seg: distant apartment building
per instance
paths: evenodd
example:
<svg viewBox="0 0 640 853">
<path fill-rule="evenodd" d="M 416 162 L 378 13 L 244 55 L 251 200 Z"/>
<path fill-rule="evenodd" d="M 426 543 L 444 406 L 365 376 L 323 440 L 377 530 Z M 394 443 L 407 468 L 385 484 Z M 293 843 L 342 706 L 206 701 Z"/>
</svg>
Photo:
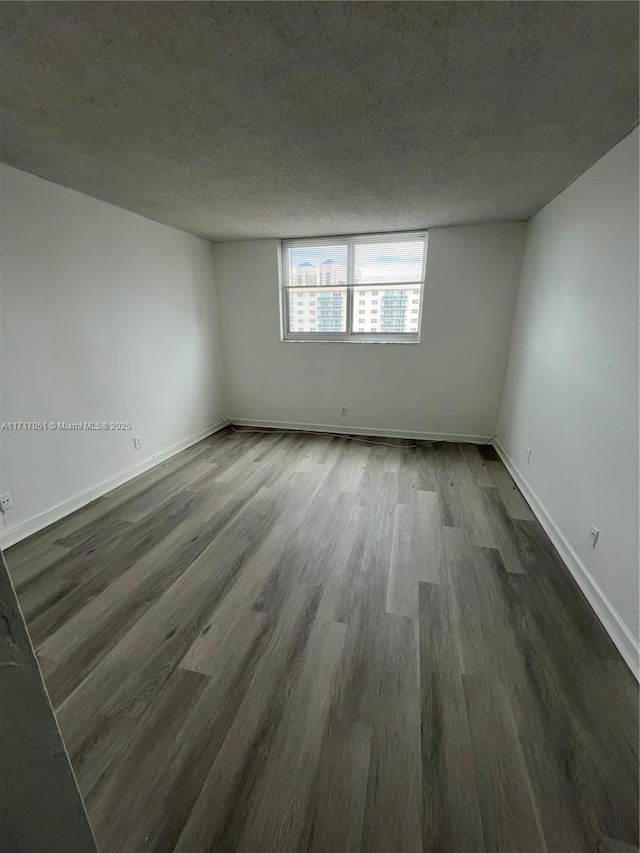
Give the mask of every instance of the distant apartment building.
<svg viewBox="0 0 640 853">
<path fill-rule="evenodd" d="M 292 278 L 294 287 L 321 287 L 327 290 L 312 290 L 307 293 L 296 290 L 289 291 L 289 327 L 292 332 L 344 332 L 346 327 L 346 266 L 329 259 L 316 266 L 307 260 L 294 268 Z M 353 296 L 353 329 L 354 333 L 371 334 L 416 333 L 418 329 L 420 298 L 419 288 L 393 284 L 377 284 L 367 288 L 361 281 L 361 272 L 356 268 L 355 275 L 356 285 Z"/>
</svg>

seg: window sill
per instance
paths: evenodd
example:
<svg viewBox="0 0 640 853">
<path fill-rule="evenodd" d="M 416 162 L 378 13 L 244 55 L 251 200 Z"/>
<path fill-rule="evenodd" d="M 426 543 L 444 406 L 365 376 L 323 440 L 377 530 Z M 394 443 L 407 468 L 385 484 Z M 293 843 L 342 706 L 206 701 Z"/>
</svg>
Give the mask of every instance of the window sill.
<svg viewBox="0 0 640 853">
<path fill-rule="evenodd" d="M 281 342 L 288 343 L 317 343 L 340 344 L 344 343 L 349 344 L 400 344 L 404 345 L 413 344 L 420 344 L 420 337 L 406 335 L 400 336 L 386 335 L 388 336 L 378 335 L 374 337 L 353 335 L 355 336 L 329 338 L 327 337 L 281 337 Z"/>
</svg>

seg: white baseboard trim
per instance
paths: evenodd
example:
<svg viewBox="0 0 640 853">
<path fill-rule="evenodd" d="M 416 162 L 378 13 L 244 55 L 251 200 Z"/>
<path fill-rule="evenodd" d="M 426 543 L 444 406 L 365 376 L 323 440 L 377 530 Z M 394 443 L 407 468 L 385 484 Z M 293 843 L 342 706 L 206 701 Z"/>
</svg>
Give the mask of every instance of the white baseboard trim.
<svg viewBox="0 0 640 853">
<path fill-rule="evenodd" d="M 113 476 L 92 487 L 33 517 L 5 530 L 0 536 L 0 548 L 5 549 L 52 524 L 132 479 L 223 428 L 228 425 L 228 419 L 221 419 L 198 433 L 182 440 Z"/>
<path fill-rule="evenodd" d="M 640 645 L 631 631 L 588 570 L 568 540 L 538 497 L 520 473 L 502 446 L 496 441 L 494 445 L 499 455 L 565 564 L 636 679 L 640 680 Z"/>
<path fill-rule="evenodd" d="M 288 422 L 284 421 L 273 421 L 232 417 L 228 421 L 233 425 L 261 428 L 318 432 L 334 433 L 348 435 L 370 435 L 380 437 L 412 439 L 425 441 L 430 440 L 483 444 L 489 441 L 491 436 L 438 433 L 405 430 L 385 429 L 380 429 L 368 427 L 358 427 L 344 424 L 338 425 Z"/>
</svg>

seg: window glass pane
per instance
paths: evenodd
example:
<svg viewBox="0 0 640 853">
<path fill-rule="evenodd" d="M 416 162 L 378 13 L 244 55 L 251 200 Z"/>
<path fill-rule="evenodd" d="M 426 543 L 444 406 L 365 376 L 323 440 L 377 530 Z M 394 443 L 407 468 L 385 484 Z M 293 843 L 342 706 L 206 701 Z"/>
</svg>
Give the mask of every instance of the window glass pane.
<svg viewBox="0 0 640 853">
<path fill-rule="evenodd" d="M 357 332 L 367 334 L 378 333 L 383 334 L 418 333 L 418 313 L 412 313 L 414 301 L 420 295 L 420 287 L 412 286 L 391 285 L 384 290 L 375 291 L 360 287 L 355 288 L 354 295 L 358 300 L 365 299 L 365 309 L 359 309 Z M 364 317 L 360 312 L 364 310 Z"/>
<path fill-rule="evenodd" d="M 424 279 L 424 263 L 426 255 L 426 235 L 419 232 L 413 234 L 359 235 L 312 240 L 282 240 L 282 277 L 281 282 L 284 318 L 284 336 L 339 339 L 350 340 L 352 335 L 365 335 L 377 339 L 401 337 L 418 339 L 420 309 Z"/>
<path fill-rule="evenodd" d="M 422 281 L 425 240 L 407 240 L 355 243 L 355 260 L 354 283 L 411 282 L 418 282 Z"/>
<path fill-rule="evenodd" d="M 298 245 L 290 247 L 286 250 L 286 269 L 285 286 L 328 286 L 343 285 L 347 283 L 347 246 L 343 244 L 312 246 Z"/>
<path fill-rule="evenodd" d="M 338 333 L 346 331 L 346 290 L 342 288 L 316 288 L 310 292 L 303 286 L 288 289 L 288 300 L 289 328 L 290 332 L 318 333 Z"/>
</svg>

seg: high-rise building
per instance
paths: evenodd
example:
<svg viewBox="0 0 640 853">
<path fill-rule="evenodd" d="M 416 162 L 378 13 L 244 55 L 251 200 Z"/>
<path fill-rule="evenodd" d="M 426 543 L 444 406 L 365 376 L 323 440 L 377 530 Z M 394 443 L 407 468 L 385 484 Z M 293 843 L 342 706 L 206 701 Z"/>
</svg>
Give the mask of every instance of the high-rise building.
<svg viewBox="0 0 640 853">
<path fill-rule="evenodd" d="M 314 287 L 308 292 L 292 290 L 289 295 L 289 329 L 295 332 L 344 332 L 346 325 L 346 266 L 328 258 L 317 266 L 307 260 L 294 267 L 293 280 L 295 287 Z M 374 285 L 370 288 L 354 288 L 353 301 L 353 329 L 355 333 L 367 334 L 376 333 L 416 333 L 418 329 L 420 296 L 417 290 L 399 285 Z M 356 283 L 362 279 L 357 269 L 355 275 Z"/>
</svg>

